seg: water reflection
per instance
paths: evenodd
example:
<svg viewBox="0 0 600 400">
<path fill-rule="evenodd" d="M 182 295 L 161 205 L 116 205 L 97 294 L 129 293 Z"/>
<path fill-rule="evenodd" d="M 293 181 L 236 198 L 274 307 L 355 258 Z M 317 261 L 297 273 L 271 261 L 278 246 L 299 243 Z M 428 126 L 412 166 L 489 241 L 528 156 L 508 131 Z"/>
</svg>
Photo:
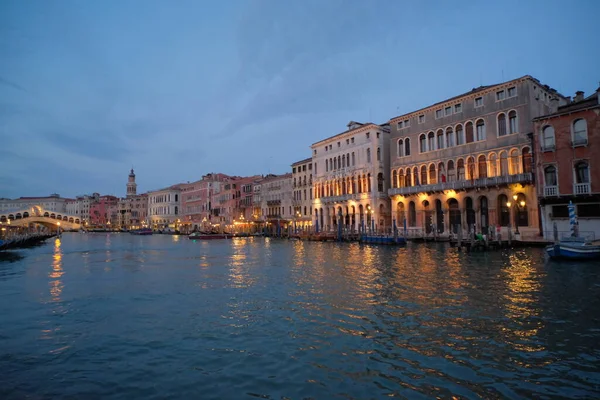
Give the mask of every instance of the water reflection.
<svg viewBox="0 0 600 400">
<path fill-rule="evenodd" d="M 504 296 L 505 301 L 505 315 L 512 321 L 503 330 L 507 336 L 507 340 L 518 350 L 528 352 L 544 351 L 544 346 L 535 344 L 536 340 L 528 340 L 526 345 L 522 339 L 535 337 L 544 326 L 543 318 L 539 318 L 540 313 L 538 296 L 541 289 L 540 281 L 545 275 L 536 270 L 531 259 L 524 251 L 509 255 L 509 262 L 504 271 L 506 283 L 508 290 Z"/>
<path fill-rule="evenodd" d="M 63 254 L 61 248 L 61 240 L 57 237 L 54 242 L 54 248 L 52 266 L 52 270 L 48 275 L 50 279 L 51 279 L 49 283 L 50 287 L 50 293 L 52 297 L 53 301 L 61 301 L 60 297 L 62 293 L 64 286 L 61 279 L 64 273 L 62 266 L 62 262 Z"/>
<path fill-rule="evenodd" d="M 31 392 L 53 393 L 54 397 L 86 398 L 92 381 L 112 383 L 91 388 L 100 398 L 115 398 L 127 391 L 127 397 L 194 398 L 239 398 L 239 393 L 254 393 L 266 398 L 387 398 L 599 398 L 600 372 L 598 365 L 600 273 L 593 265 L 544 266 L 541 249 L 512 252 L 461 253 L 443 244 L 409 244 L 403 248 L 340 243 L 297 242 L 257 238 L 193 243 L 163 235 L 144 237 L 64 234 L 62 239 L 27 252 L 26 258 L 11 265 L 11 270 L 28 272 L 0 279 L 3 346 L 12 354 L 0 358 L 0 387 L 32 387 Z M 113 261 L 110 271 L 92 276 L 81 265 L 105 265 L 108 250 Z M 140 272 L 125 267 L 135 262 L 136 251 L 148 260 Z M 30 299 L 41 291 L 43 298 L 36 302 Z"/>
</svg>

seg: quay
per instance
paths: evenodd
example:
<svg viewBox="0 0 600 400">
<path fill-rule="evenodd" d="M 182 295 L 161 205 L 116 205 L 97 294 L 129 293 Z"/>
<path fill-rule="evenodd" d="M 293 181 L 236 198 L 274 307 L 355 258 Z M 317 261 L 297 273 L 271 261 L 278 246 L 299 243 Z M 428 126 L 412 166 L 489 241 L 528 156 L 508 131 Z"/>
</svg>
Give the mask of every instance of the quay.
<svg viewBox="0 0 600 400">
<path fill-rule="evenodd" d="M 9 250 L 11 249 L 28 247 L 36 245 L 44 241 L 57 235 L 57 233 L 27 233 L 25 234 L 14 235 L 13 237 L 5 239 L 0 239 L 0 251 Z"/>
</svg>

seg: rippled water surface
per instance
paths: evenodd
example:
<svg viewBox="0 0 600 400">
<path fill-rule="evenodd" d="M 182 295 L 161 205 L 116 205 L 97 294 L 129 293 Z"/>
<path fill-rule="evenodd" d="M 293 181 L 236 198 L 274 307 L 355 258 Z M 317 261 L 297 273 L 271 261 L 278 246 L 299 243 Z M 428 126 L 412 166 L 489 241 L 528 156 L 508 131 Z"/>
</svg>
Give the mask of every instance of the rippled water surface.
<svg viewBox="0 0 600 400">
<path fill-rule="evenodd" d="M 44 246 L 0 255 L 0 399 L 84 398 L 88 399 L 221 398 L 318 399 L 423 398 L 455 396 L 459 398 L 600 398 L 600 266 L 592 264 L 546 262 L 541 248 L 508 253 L 461 254 L 443 244 L 411 244 L 402 249 L 331 243 L 292 242 L 257 238 L 228 241 L 194 242 L 179 236 L 133 236 L 126 234 L 64 234 L 62 238 L 48 241 Z"/>
</svg>

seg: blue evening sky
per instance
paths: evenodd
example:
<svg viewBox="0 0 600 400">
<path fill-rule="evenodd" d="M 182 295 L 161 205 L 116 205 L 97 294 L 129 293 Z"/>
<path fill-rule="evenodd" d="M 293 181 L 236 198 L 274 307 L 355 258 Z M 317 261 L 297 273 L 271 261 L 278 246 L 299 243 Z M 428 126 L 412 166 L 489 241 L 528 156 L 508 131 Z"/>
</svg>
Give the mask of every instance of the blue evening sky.
<svg viewBox="0 0 600 400">
<path fill-rule="evenodd" d="M 128 170 L 134 165 L 140 192 L 180 182 L 196 180 L 209 171 L 241 175 L 288 172 L 290 163 L 310 156 L 311 143 L 343 131 L 349 120 L 385 122 L 390 118 L 467 91 L 481 84 L 491 84 L 529 74 L 569 96 L 582 89 L 588 94 L 598 87 L 600 78 L 599 24 L 600 0 L 553 1 L 347 1 L 337 0 L 147 1 L 38 1 L 0 0 L 0 197 L 46 195 L 56 191 L 64 196 L 95 192 L 124 196 Z"/>
</svg>

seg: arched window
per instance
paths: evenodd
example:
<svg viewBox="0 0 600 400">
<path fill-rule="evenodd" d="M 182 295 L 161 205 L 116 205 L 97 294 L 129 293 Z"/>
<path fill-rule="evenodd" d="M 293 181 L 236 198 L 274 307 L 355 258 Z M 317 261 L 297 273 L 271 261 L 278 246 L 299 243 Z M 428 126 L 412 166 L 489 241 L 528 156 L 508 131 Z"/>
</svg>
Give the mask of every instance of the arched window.
<svg viewBox="0 0 600 400">
<path fill-rule="evenodd" d="M 405 208 L 404 203 L 400 202 L 398 202 L 397 205 L 397 213 L 396 217 L 397 223 L 398 225 L 403 226 L 404 222 L 405 217 L 406 219 L 405 212 Z"/>
<path fill-rule="evenodd" d="M 585 119 L 578 119 L 573 122 L 573 145 L 580 145 L 587 144 L 588 139 L 587 128 L 587 124 Z"/>
<path fill-rule="evenodd" d="M 458 181 L 462 181 L 465 180 L 465 170 L 464 161 L 463 159 L 459 159 L 457 162 L 457 179 Z"/>
<path fill-rule="evenodd" d="M 589 170 L 589 166 L 587 162 L 585 161 L 579 161 L 575 166 L 575 175 L 576 183 L 579 184 L 588 184 L 590 181 Z"/>
<path fill-rule="evenodd" d="M 552 165 L 545 167 L 544 172 L 545 186 L 548 187 L 557 186 L 557 171 L 555 166 Z"/>
<path fill-rule="evenodd" d="M 397 152 L 398 157 L 403 157 L 404 155 L 404 143 L 403 139 L 399 139 L 398 141 Z"/>
<path fill-rule="evenodd" d="M 448 147 L 452 147 L 455 145 L 454 134 L 454 133 L 451 127 L 448 127 L 446 130 L 446 146 Z"/>
<path fill-rule="evenodd" d="M 475 174 L 476 170 L 475 169 L 475 162 L 473 157 L 468 157 L 467 160 L 467 178 L 468 180 L 472 180 L 475 179 Z"/>
<path fill-rule="evenodd" d="M 504 113 L 500 113 L 497 118 L 498 130 L 498 136 L 505 136 L 507 133 L 506 119 L 506 115 Z"/>
<path fill-rule="evenodd" d="M 448 180 L 450 182 L 452 182 L 456 180 L 455 169 L 453 160 L 449 160 L 447 164 Z"/>
<path fill-rule="evenodd" d="M 421 185 L 426 185 L 428 184 L 427 175 L 427 167 L 424 165 L 422 165 L 421 168 L 421 172 L 420 181 Z"/>
<path fill-rule="evenodd" d="M 509 134 L 513 134 L 518 132 L 518 123 L 517 114 L 515 110 L 509 112 Z"/>
<path fill-rule="evenodd" d="M 392 173 L 392 188 L 396 188 L 397 186 L 398 175 L 396 170 L 393 170 Z"/>
<path fill-rule="evenodd" d="M 352 166 L 356 165 L 355 164 L 355 154 L 356 153 L 352 152 Z"/>
<path fill-rule="evenodd" d="M 426 136 L 425 134 L 421 134 L 419 137 L 419 149 L 420 153 L 425 153 L 427 150 L 427 141 Z"/>
<path fill-rule="evenodd" d="M 502 151 L 500 154 L 500 175 L 502 176 L 506 176 L 509 174 L 508 167 L 508 162 L 507 155 L 506 151 Z"/>
<path fill-rule="evenodd" d="M 435 164 L 430 164 L 429 169 L 429 184 L 435 184 L 437 183 L 437 179 L 436 170 Z"/>
<path fill-rule="evenodd" d="M 372 189 L 371 184 L 371 174 L 369 174 L 371 173 L 367 174 L 367 192 L 370 193 L 371 193 Z"/>
<path fill-rule="evenodd" d="M 510 151 L 510 174 L 514 175 L 519 173 L 519 159 L 518 152 L 515 148 Z"/>
<path fill-rule="evenodd" d="M 411 201 L 409 204 L 409 212 L 408 225 L 411 227 L 415 227 L 416 225 L 416 209 L 414 201 Z"/>
<path fill-rule="evenodd" d="M 479 119 L 476 123 L 476 135 L 477 141 L 482 141 L 486 139 L 486 134 L 485 123 L 483 119 Z"/>
<path fill-rule="evenodd" d="M 465 126 L 465 129 L 466 143 L 471 143 L 474 141 L 473 130 L 473 123 L 471 122 L 467 122 Z"/>
<path fill-rule="evenodd" d="M 542 150 L 546 151 L 550 150 L 554 150 L 555 146 L 555 137 L 554 128 L 551 126 L 545 126 L 542 131 L 542 138 L 541 142 L 542 146 Z"/>
<path fill-rule="evenodd" d="M 497 204 L 498 226 L 508 226 L 510 219 L 510 211 L 507 204 L 508 200 L 507 195 L 502 194 L 497 197 Z"/>
<path fill-rule="evenodd" d="M 407 187 L 411 187 L 412 185 L 412 174 L 410 168 L 407 168 L 405 178 L 405 186 Z"/>
<path fill-rule="evenodd" d="M 379 146 L 377 149 L 377 161 L 381 161 L 381 149 Z"/>
<path fill-rule="evenodd" d="M 487 178 L 487 164 L 485 155 L 480 155 L 478 158 L 478 176 L 480 179 L 483 178 Z"/>
<path fill-rule="evenodd" d="M 489 175 L 490 177 L 494 177 L 498 175 L 497 157 L 496 153 L 491 153 L 489 157 Z"/>
<path fill-rule="evenodd" d="M 413 168 L 413 184 L 414 186 L 418 186 L 422 183 L 419 182 L 418 169 L 416 166 L 414 167 Z"/>
<path fill-rule="evenodd" d="M 404 171 L 405 170 L 401 169 L 398 172 L 398 187 L 404 187 L 406 184 L 405 180 Z"/>
<path fill-rule="evenodd" d="M 340 169 L 341 169 L 341 156 L 338 156 L 337 159 L 337 168 Z"/>
<path fill-rule="evenodd" d="M 457 125 L 456 128 L 456 144 L 459 145 L 465 144 L 465 139 L 462 125 Z"/>
<path fill-rule="evenodd" d="M 528 173 L 532 172 L 532 155 L 529 147 L 525 147 L 522 151 L 522 169 L 523 173 Z"/>
<path fill-rule="evenodd" d="M 460 229 L 461 223 L 461 213 L 458 201 L 454 198 L 450 198 L 447 202 L 449 211 L 449 216 L 450 230 L 456 233 Z"/>
<path fill-rule="evenodd" d="M 442 131 L 441 129 L 437 131 L 437 149 L 443 149 L 445 146 L 445 139 L 443 129 Z"/>
<path fill-rule="evenodd" d="M 371 152 L 369 147 L 366 151 L 367 163 L 370 163 L 371 161 Z"/>
<path fill-rule="evenodd" d="M 378 192 L 384 192 L 384 180 L 383 173 L 379 173 L 377 177 Z"/>
<path fill-rule="evenodd" d="M 443 162 L 439 162 L 437 167 L 438 177 L 438 183 L 444 183 L 448 180 L 447 179 L 445 172 L 445 166 Z"/>
<path fill-rule="evenodd" d="M 428 150 L 431 151 L 435 150 L 435 136 L 434 132 L 429 132 L 428 135 Z"/>
</svg>

